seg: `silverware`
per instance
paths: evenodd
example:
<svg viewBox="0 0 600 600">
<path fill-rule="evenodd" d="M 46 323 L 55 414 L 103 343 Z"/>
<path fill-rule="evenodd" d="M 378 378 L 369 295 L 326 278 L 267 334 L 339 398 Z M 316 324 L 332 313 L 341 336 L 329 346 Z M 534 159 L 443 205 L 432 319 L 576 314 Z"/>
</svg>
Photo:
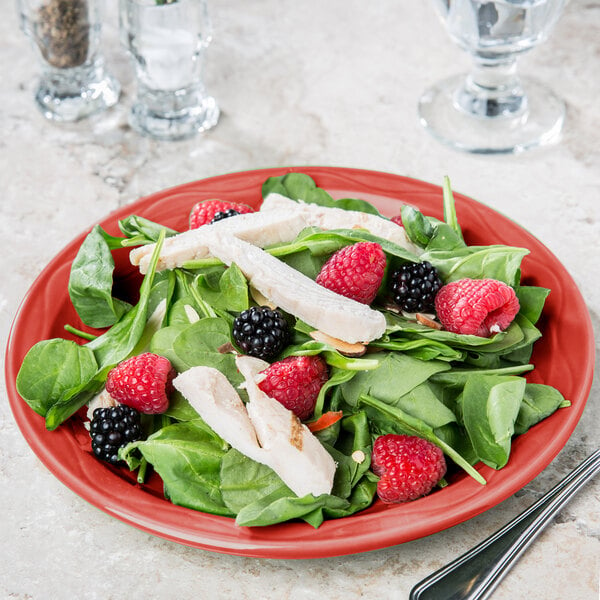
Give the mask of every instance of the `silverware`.
<svg viewBox="0 0 600 600">
<path fill-rule="evenodd" d="M 484 600 L 489 598 L 502 579 L 521 555 L 548 523 L 579 490 L 600 471 L 600 448 L 592 454 L 548 492 L 531 506 L 494 534 L 464 554 L 424 579 L 413 588 L 409 596 L 409 600 Z"/>
</svg>

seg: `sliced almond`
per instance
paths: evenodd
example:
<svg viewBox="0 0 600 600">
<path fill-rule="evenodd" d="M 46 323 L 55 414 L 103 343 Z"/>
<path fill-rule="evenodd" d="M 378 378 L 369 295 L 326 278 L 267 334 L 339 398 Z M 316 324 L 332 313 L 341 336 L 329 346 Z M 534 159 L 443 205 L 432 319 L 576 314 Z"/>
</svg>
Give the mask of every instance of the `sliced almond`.
<svg viewBox="0 0 600 600">
<path fill-rule="evenodd" d="M 366 458 L 366 457 L 365 453 L 361 450 L 356 450 L 351 454 L 351 459 L 352 457 L 353 461 L 359 464 L 362 464 Z"/>
<path fill-rule="evenodd" d="M 218 353 L 222 354 L 226 354 L 230 353 L 239 354 L 231 342 L 226 342 L 226 343 L 222 345 L 217 348 Z"/>
<path fill-rule="evenodd" d="M 416 313 L 415 317 L 417 321 L 421 324 L 434 329 L 438 330 L 442 330 L 442 325 L 438 322 L 434 320 L 430 317 L 421 313 Z"/>
<path fill-rule="evenodd" d="M 310 336 L 315 340 L 328 344 L 338 350 L 342 355 L 350 357 L 359 357 L 365 354 L 366 350 L 365 344 L 359 343 L 349 343 L 334 337 L 328 335 L 318 330 L 310 331 Z"/>
<path fill-rule="evenodd" d="M 249 286 L 251 295 L 254 301 L 260 306 L 267 306 L 273 310 L 277 308 L 277 306 L 252 286 Z"/>
<path fill-rule="evenodd" d="M 399 306 L 395 304 L 391 303 L 387 303 L 382 307 L 385 309 L 396 314 L 402 314 L 402 312 Z"/>
</svg>

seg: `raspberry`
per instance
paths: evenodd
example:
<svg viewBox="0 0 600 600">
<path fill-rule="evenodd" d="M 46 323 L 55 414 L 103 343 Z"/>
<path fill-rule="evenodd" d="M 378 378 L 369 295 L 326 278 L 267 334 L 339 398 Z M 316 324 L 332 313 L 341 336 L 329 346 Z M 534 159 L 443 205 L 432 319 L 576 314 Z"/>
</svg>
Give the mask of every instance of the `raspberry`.
<svg viewBox="0 0 600 600">
<path fill-rule="evenodd" d="M 341 249 L 334 253 L 322 268 L 316 279 L 317 283 L 341 295 L 365 304 L 370 304 L 375 298 L 384 275 L 386 263 L 386 257 L 380 245 L 374 242 L 360 242 Z"/>
<path fill-rule="evenodd" d="M 506 329 L 519 311 L 519 302 L 513 289 L 504 283 L 493 279 L 461 279 L 443 286 L 436 296 L 435 305 L 437 315 L 444 328 L 450 332 L 488 337 L 492 334 Z"/>
<path fill-rule="evenodd" d="M 258 307 L 254 306 L 242 312 L 235 319 L 233 324 L 232 335 L 238 346 L 247 354 L 265 360 L 269 360 L 275 357 L 287 344 L 290 338 L 290 328 L 283 316 L 278 310 L 273 310 L 266 306 Z"/>
<path fill-rule="evenodd" d="M 393 273 L 390 280 L 393 299 L 402 309 L 410 313 L 433 311 L 435 297 L 442 286 L 442 282 L 435 268 L 427 261 L 420 263 L 406 263 Z"/>
<path fill-rule="evenodd" d="M 245 204 L 223 201 L 216 199 L 211 199 L 199 202 L 195 204 L 190 213 L 189 220 L 189 229 L 194 229 L 211 222 L 217 212 L 224 212 L 231 209 L 235 210 L 240 214 L 255 212 L 253 208 Z"/>
<path fill-rule="evenodd" d="M 176 373 L 169 360 L 161 356 L 148 352 L 128 359 L 120 363 L 109 372 L 106 383 L 106 389 L 115 400 L 146 414 L 156 414 L 165 412 L 169 405 L 169 396 L 172 391 L 172 380 Z"/>
<path fill-rule="evenodd" d="M 391 221 L 400 226 L 403 226 L 402 218 L 401 215 L 396 215 L 390 219 Z"/>
<path fill-rule="evenodd" d="M 136 410 L 127 406 L 120 405 L 115 407 L 95 409 L 90 424 L 90 434 L 92 441 L 92 449 L 96 457 L 112 464 L 119 463 L 118 450 L 130 442 L 142 439 L 140 416 Z"/>
<path fill-rule="evenodd" d="M 377 487 L 378 496 L 384 503 L 400 503 L 416 499 L 429 493 L 446 473 L 446 462 L 441 449 L 429 441 L 415 436 L 388 434 L 377 437 L 374 444 L 371 459 L 371 467 L 374 473 L 380 477 Z"/>
<path fill-rule="evenodd" d="M 324 360 L 318 356 L 291 356 L 274 363 L 261 373 L 266 377 L 257 385 L 261 390 L 290 410 L 301 420 L 305 420 L 312 416 L 319 391 L 328 378 L 327 366 Z"/>
</svg>

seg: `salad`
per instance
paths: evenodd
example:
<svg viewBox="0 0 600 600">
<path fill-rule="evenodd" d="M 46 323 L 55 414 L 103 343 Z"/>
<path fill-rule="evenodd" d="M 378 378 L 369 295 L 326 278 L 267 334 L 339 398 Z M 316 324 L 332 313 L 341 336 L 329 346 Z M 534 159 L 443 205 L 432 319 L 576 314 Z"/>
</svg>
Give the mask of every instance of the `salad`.
<svg viewBox="0 0 600 600">
<path fill-rule="evenodd" d="M 214 514 L 234 517 L 239 525 L 267 525 L 300 518 L 317 528 L 326 519 L 348 516 L 373 504 L 380 478 L 370 466 L 374 441 L 385 435 L 408 435 L 427 440 L 443 450 L 450 473 L 459 469 L 486 485 L 475 466 L 480 461 L 498 470 L 509 462 L 511 439 L 569 403 L 554 387 L 527 383 L 523 375 L 535 367 L 529 362 L 533 345 L 542 335 L 535 325 L 541 314 L 549 289 L 520 285 L 520 263 L 528 250 L 504 246 L 466 246 L 457 219 L 448 181 L 444 190 L 444 222 L 430 217 L 407 205 L 402 207 L 401 220 L 407 243 L 403 245 L 365 227 L 305 226 L 291 240 L 268 241 L 263 252 L 314 282 L 333 254 L 354 244 L 373 243 L 382 247 L 386 263 L 383 277 L 369 308 L 380 315 L 384 326 L 381 334 L 366 343 L 325 334 L 309 322 L 312 316 L 282 311 L 291 331 L 286 345 L 268 362 L 277 363 L 289 357 L 318 356 L 327 364 L 327 378 L 319 390 L 312 413 L 304 422 L 336 464 L 331 493 L 296 495 L 271 467 L 243 454 L 214 430 L 180 391 L 170 392 L 168 408 L 159 414 L 142 414 L 143 438 L 121 447 L 118 457 L 144 481 L 153 468 L 163 480 L 165 496 L 175 504 Z M 44 417 L 51 431 L 101 396 L 110 372 L 126 359 L 149 352 L 166 358 L 179 376 L 197 367 L 213 369 L 222 374 L 245 404 L 252 404 L 247 383 L 236 362 L 242 352 L 232 333 L 235 320 L 245 311 L 270 299 L 252 284 L 235 260 L 203 251 L 172 265 L 160 253 L 179 232 L 134 215 L 119 222 L 123 237 L 110 236 L 97 225 L 85 239 L 72 266 L 68 292 L 82 323 L 99 330 L 92 334 L 67 325 L 67 330 L 81 337 L 81 344 L 62 338 L 40 341 L 27 353 L 17 378 L 17 390 L 30 407 Z M 518 300 L 518 312 L 507 327 L 486 336 L 453 332 L 440 324 L 436 314 L 404 311 L 391 299 L 392 279 L 405 265 L 426 263 L 434 267 L 443 285 L 464 280 L 494 280 L 511 289 Z M 306 206 L 363 214 L 392 224 L 369 203 L 358 199 L 334 200 L 307 175 L 292 173 L 263 182 L 263 197 L 283 199 Z M 113 295 L 113 250 L 125 246 L 146 249 L 138 252 L 145 273 L 134 305 Z M 232 226 L 239 216 L 223 219 Z"/>
</svg>

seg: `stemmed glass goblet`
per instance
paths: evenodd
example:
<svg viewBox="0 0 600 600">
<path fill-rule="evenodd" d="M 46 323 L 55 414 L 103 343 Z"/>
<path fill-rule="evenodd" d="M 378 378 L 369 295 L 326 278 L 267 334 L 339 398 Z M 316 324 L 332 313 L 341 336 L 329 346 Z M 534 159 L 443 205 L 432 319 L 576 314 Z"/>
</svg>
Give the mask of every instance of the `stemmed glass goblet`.
<svg viewBox="0 0 600 600">
<path fill-rule="evenodd" d="M 514 153 L 555 142 L 559 139 L 565 116 L 565 103 L 543 85 L 532 79 L 520 77 L 517 72 L 517 60 L 520 54 L 533 48 L 545 40 L 560 16 L 566 0 L 434 0 L 437 9 L 453 41 L 471 55 L 474 64 L 469 74 L 451 77 L 435 85 L 424 93 L 419 102 L 419 115 L 422 125 L 439 140 L 457 149 L 481 154 Z"/>
</svg>

